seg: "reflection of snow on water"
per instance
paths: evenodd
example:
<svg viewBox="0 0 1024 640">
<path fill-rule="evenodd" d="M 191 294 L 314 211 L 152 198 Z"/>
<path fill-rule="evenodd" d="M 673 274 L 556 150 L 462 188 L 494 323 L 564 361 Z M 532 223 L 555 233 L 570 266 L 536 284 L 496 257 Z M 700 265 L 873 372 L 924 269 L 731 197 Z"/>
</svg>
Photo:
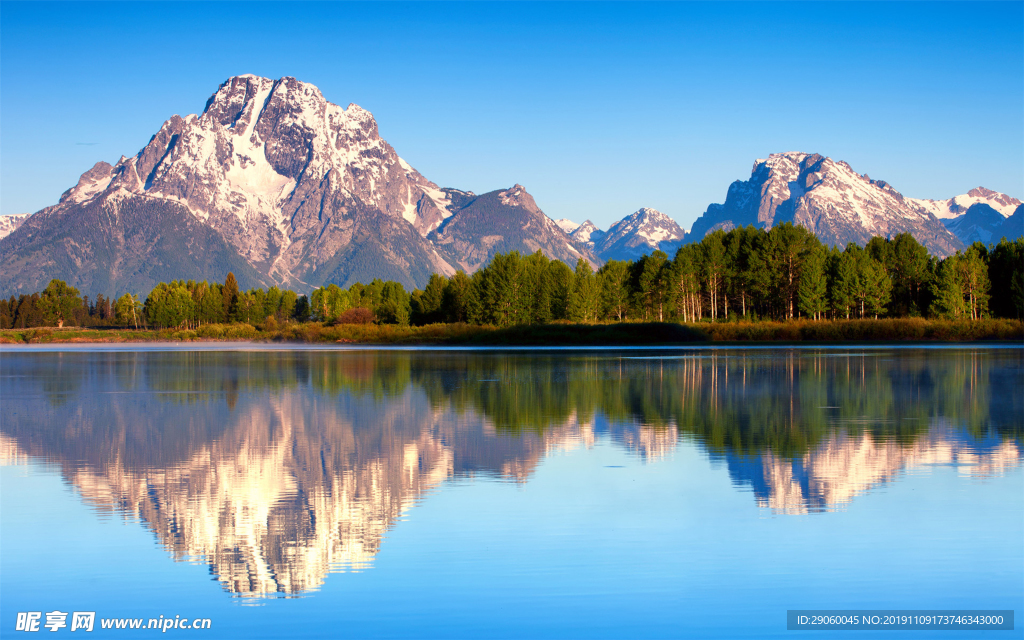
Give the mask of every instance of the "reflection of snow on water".
<svg viewBox="0 0 1024 640">
<path fill-rule="evenodd" d="M 964 387 L 959 378 L 940 388 L 933 382 L 938 366 L 895 383 L 889 369 L 858 356 L 853 369 L 829 369 L 812 359 L 791 357 L 792 350 L 728 357 L 719 351 L 631 356 L 604 352 L 500 357 L 484 354 L 406 354 L 399 351 L 291 349 L 248 345 L 243 355 L 156 353 L 133 347 L 139 353 L 18 354 L 15 358 L 90 363 L 58 374 L 41 366 L 37 378 L 3 377 L 6 410 L 13 396 L 36 421 L 5 422 L 0 442 L 0 464 L 47 459 L 97 512 L 145 524 L 177 561 L 206 564 L 226 591 L 245 598 L 292 597 L 319 589 L 328 573 L 368 571 L 397 523 L 420 517 L 412 508 L 443 488 L 484 479 L 525 486 L 546 457 L 582 458 L 608 441 L 638 461 L 668 466 L 683 444 L 704 452 L 713 466 L 724 460 L 735 484 L 752 487 L 758 507 L 783 515 L 842 510 L 856 498 L 907 474 L 925 474 L 942 465 L 969 479 L 987 479 L 1021 466 L 1021 444 L 995 435 L 974 437 L 960 428 L 967 416 L 1016 425 L 1005 404 L 943 406 L 933 398 L 956 399 Z M 930 418 L 921 391 L 932 393 L 933 413 L 958 418 Z M 865 401 L 885 391 L 884 403 Z M 48 376 L 62 384 L 37 385 Z"/>
<path fill-rule="evenodd" d="M 999 476 L 1020 465 L 1022 456 L 1020 444 L 1012 440 L 978 441 L 962 431 L 955 430 L 937 420 L 931 430 L 910 443 L 900 443 L 889 437 L 881 438 L 868 432 L 854 434 L 838 431 L 799 458 L 785 458 L 769 451 L 761 454 L 757 460 L 729 460 L 734 480 L 752 485 L 759 506 L 783 514 L 800 514 L 844 509 L 854 498 L 892 481 L 902 474 L 928 473 L 932 468 L 940 466 L 956 468 L 960 476 L 979 479 Z"/>
</svg>

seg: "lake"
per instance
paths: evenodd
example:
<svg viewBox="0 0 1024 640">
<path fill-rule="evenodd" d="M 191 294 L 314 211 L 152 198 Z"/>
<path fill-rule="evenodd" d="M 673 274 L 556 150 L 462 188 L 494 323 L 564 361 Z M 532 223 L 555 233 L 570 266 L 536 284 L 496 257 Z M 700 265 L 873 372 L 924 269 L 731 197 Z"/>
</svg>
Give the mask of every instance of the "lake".
<svg viewBox="0 0 1024 640">
<path fill-rule="evenodd" d="M 250 345 L 103 346 L 0 350 L 0 635 L 15 638 L 18 613 L 95 612 L 94 636 L 152 636 L 156 631 L 101 630 L 100 619 L 210 620 L 210 631 L 170 628 L 167 634 L 225 638 L 343 637 L 348 638 L 676 638 L 834 637 L 836 632 L 787 631 L 787 610 L 1024 610 L 1024 348 L 1002 346 L 932 347 L 909 346 L 552 350 L 336 349 Z M 1013 632 L 956 631 L 948 637 L 1022 637 L 1020 620 Z M 909 636 L 896 632 L 870 632 L 870 638 Z"/>
</svg>

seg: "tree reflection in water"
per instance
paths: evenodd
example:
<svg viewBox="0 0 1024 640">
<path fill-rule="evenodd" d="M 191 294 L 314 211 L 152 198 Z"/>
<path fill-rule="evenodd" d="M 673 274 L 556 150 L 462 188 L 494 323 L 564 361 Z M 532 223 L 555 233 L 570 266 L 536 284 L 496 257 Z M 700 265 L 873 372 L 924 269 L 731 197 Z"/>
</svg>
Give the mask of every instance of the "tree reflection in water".
<svg viewBox="0 0 1024 640">
<path fill-rule="evenodd" d="M 964 474 L 995 475 L 1020 463 L 1024 380 L 1020 349 L 834 351 L 821 349 L 721 350 L 681 352 L 481 352 L 355 351 L 43 353 L 10 352 L 0 362 L 5 415 L 0 453 L 9 463 L 34 457 L 59 465 L 65 478 L 96 508 L 141 519 L 177 560 L 202 559 L 228 592 L 244 596 L 297 595 L 319 588 L 328 572 L 369 568 L 387 530 L 419 499 L 450 478 L 483 475 L 524 483 L 547 452 L 591 445 L 605 437 L 651 462 L 671 453 L 680 438 L 692 439 L 715 461 L 726 465 L 733 482 L 751 487 L 759 505 L 785 515 L 835 509 L 906 470 L 928 464 L 955 464 Z"/>
</svg>

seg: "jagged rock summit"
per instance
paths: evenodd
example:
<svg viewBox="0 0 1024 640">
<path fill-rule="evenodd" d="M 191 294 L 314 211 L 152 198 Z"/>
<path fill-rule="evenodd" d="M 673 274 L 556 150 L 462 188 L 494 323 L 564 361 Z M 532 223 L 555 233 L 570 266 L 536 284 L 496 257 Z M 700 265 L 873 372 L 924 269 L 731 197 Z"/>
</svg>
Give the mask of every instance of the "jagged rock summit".
<svg viewBox="0 0 1024 640">
<path fill-rule="evenodd" d="M 428 237 L 465 205 L 470 193 L 439 188 L 404 161 L 380 135 L 372 114 L 352 103 L 346 109 L 327 101 L 316 86 L 288 77 L 276 80 L 245 74 L 227 79 L 209 99 L 202 115 L 171 116 L 138 154 L 122 158 L 113 166 L 100 161 L 56 204 L 35 214 L 0 244 L 0 288 L 5 294 L 37 290 L 51 277 L 60 277 L 86 291 L 146 291 L 162 279 L 183 278 L 221 279 L 232 269 L 243 286 L 282 284 L 304 290 L 330 281 L 344 285 L 377 277 L 422 286 L 431 273 L 453 274 L 456 265 L 479 264 L 443 256 Z M 541 250 L 562 258 L 569 237 L 539 210 L 530 195 L 518 185 L 503 196 L 502 205 L 511 210 L 528 210 L 548 221 L 555 232 L 540 241 L 508 244 L 513 248 Z"/>
<path fill-rule="evenodd" d="M 597 236 L 591 230 L 589 236 L 594 245 L 595 252 L 603 259 L 633 260 L 659 249 L 672 256 L 685 239 L 686 233 L 670 216 L 651 208 L 642 208 L 612 225 L 607 231 Z"/>
<path fill-rule="evenodd" d="M 472 272 L 487 264 L 494 255 L 514 250 L 524 253 L 533 253 L 539 250 L 549 257 L 574 266 L 581 257 L 596 269 L 601 263 L 588 248 L 576 244 L 559 224 L 545 215 L 522 185 L 516 184 L 508 189 L 494 191 L 480 195 L 448 189 L 444 191 L 449 197 L 453 214 L 428 236 L 441 253 L 448 258 L 450 263 L 467 272 Z"/>
<path fill-rule="evenodd" d="M 1019 212 L 1008 217 L 998 210 L 983 202 L 977 202 L 969 207 L 965 213 L 953 218 L 943 218 L 942 223 L 967 246 L 977 241 L 983 244 L 997 243 L 1004 237 L 1011 241 L 1020 238 L 1024 233 L 1020 221 L 1021 217 Z M 1020 212 L 1024 205 L 1018 205 L 1015 210 Z"/>
<path fill-rule="evenodd" d="M 709 231 L 751 225 L 765 229 L 786 221 L 806 227 L 827 244 L 843 246 L 852 241 L 863 245 L 873 236 L 891 237 L 904 232 L 910 233 L 934 254 L 946 257 L 965 245 L 945 228 L 932 211 L 905 197 L 885 182 L 857 173 L 846 163 L 815 154 L 790 152 L 774 154 L 756 161 L 749 180 L 734 182 L 730 187 L 724 204 L 712 204 L 692 226 L 691 238 L 697 242 Z"/>
<path fill-rule="evenodd" d="M 220 280 L 231 270 L 243 287 L 281 285 L 304 291 L 331 282 L 344 286 L 377 278 L 423 287 L 431 273 L 473 272 L 501 251 L 541 252 L 572 265 L 582 258 L 596 267 L 605 259 L 635 259 L 658 248 L 672 255 L 683 241 L 698 241 L 710 230 L 751 224 L 765 229 L 786 220 L 803 225 L 828 244 L 841 245 L 909 231 L 934 254 L 947 256 L 974 238 L 993 238 L 1021 227 L 1019 214 L 1002 224 L 998 219 L 1020 208 L 1020 200 L 981 187 L 946 201 L 907 199 L 886 183 L 855 172 L 848 164 L 815 154 L 781 153 L 755 163 L 750 180 L 733 182 L 724 204 L 712 204 L 687 234 L 672 218 L 644 207 L 603 232 L 588 220 L 581 224 L 548 218 L 522 185 L 481 194 L 438 186 L 419 173 L 380 136 L 373 115 L 353 103 L 344 108 L 328 101 L 314 85 L 289 77 L 274 80 L 253 75 L 228 78 L 208 100 L 202 115 L 172 116 L 139 152 L 116 163 L 97 162 L 53 205 L 30 216 L 0 217 L 0 296 L 43 290 L 50 278 L 60 278 L 87 294 L 147 293 L 157 282 L 175 279 Z"/>
<path fill-rule="evenodd" d="M 600 241 L 607 232 L 599 229 L 590 219 L 577 226 L 569 235 L 574 241 L 587 247 L 593 249 L 596 243 Z"/>
</svg>

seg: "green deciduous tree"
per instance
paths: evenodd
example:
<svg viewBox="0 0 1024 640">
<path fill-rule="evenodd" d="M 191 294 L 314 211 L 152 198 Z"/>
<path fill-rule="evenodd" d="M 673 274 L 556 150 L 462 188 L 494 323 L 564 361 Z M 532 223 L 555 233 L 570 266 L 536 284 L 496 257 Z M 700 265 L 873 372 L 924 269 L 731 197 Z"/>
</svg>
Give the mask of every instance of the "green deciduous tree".
<svg viewBox="0 0 1024 640">
<path fill-rule="evenodd" d="M 904 316 L 922 315 L 927 306 L 924 296 L 928 293 L 930 274 L 927 249 L 908 233 L 901 233 L 892 239 L 891 262 L 886 265 L 891 277 L 893 288 L 892 311 L 895 315 Z"/>
<path fill-rule="evenodd" d="M 381 288 L 380 300 L 374 311 L 378 322 L 386 324 L 392 324 L 405 325 L 409 324 L 410 314 L 410 297 L 401 283 L 386 280 Z"/>
<path fill-rule="evenodd" d="M 831 274 L 830 301 L 834 318 L 842 317 L 849 319 L 856 302 L 856 291 L 858 284 L 858 279 L 856 259 L 849 251 L 843 252 L 833 249 L 830 253 L 830 270 Z"/>
<path fill-rule="evenodd" d="M 569 297 L 574 277 L 573 271 L 565 263 L 558 260 L 551 260 L 548 265 L 548 280 L 550 288 L 551 312 L 551 320 L 566 320 Z"/>
<path fill-rule="evenodd" d="M 719 316 L 719 309 L 727 310 L 727 298 L 725 291 L 726 276 L 728 272 L 726 258 L 725 232 L 717 230 L 706 235 L 700 242 L 701 256 L 702 276 L 707 298 L 709 315 L 714 322 Z"/>
<path fill-rule="evenodd" d="M 775 313 L 778 317 L 793 318 L 796 312 L 797 292 L 803 261 L 812 247 L 819 242 L 806 228 L 787 222 L 774 226 L 767 234 L 767 266 L 774 279 L 772 288 Z"/>
<path fill-rule="evenodd" d="M 591 322 L 596 320 L 600 302 L 600 292 L 595 275 L 588 261 L 580 257 L 577 262 L 567 308 L 567 318 L 575 322 Z"/>
<path fill-rule="evenodd" d="M 449 281 L 439 274 L 433 273 L 430 278 L 425 288 L 417 300 L 417 304 L 413 305 L 412 312 L 412 321 L 416 324 L 430 324 L 443 321 L 442 307 L 445 288 Z"/>
<path fill-rule="evenodd" d="M 442 312 L 445 323 L 468 322 L 468 298 L 470 287 L 470 280 L 463 270 L 459 270 L 448 279 L 443 292 L 442 305 Z"/>
<path fill-rule="evenodd" d="M 142 318 L 142 305 L 137 296 L 127 293 L 118 299 L 115 305 L 115 311 L 117 322 L 122 325 L 131 325 L 137 329 L 139 325 L 139 322 Z"/>
<path fill-rule="evenodd" d="M 47 323 L 62 328 L 66 322 L 73 318 L 76 310 L 82 308 L 82 301 L 76 288 L 68 286 L 64 281 L 53 279 L 41 294 L 39 300 L 39 306 L 45 316 Z"/>
<path fill-rule="evenodd" d="M 957 264 L 957 272 L 966 308 L 965 315 L 974 320 L 988 315 L 988 307 L 990 283 L 987 264 L 988 252 L 985 246 L 977 242 L 969 247 L 962 255 Z"/>
<path fill-rule="evenodd" d="M 626 316 L 629 302 L 628 265 L 625 261 L 610 260 L 598 270 L 597 275 L 600 290 L 601 302 L 601 312 L 603 317 L 613 318 L 621 322 Z"/>
<path fill-rule="evenodd" d="M 811 250 L 806 257 L 800 277 L 798 291 L 799 309 L 809 317 L 819 321 L 828 308 L 828 297 L 827 293 L 828 275 L 828 252 L 824 245 L 818 245 Z"/>
<path fill-rule="evenodd" d="M 932 314 L 947 318 L 956 319 L 962 317 L 965 313 L 963 293 L 958 275 L 958 262 L 962 259 L 958 254 L 947 258 L 940 263 L 932 287 L 933 300 L 931 310 Z"/>
<path fill-rule="evenodd" d="M 530 323 L 539 324 L 548 322 L 552 316 L 552 309 L 551 296 L 552 284 L 549 268 L 550 260 L 539 250 L 525 258 L 525 271 L 524 276 L 530 301 Z"/>
</svg>

